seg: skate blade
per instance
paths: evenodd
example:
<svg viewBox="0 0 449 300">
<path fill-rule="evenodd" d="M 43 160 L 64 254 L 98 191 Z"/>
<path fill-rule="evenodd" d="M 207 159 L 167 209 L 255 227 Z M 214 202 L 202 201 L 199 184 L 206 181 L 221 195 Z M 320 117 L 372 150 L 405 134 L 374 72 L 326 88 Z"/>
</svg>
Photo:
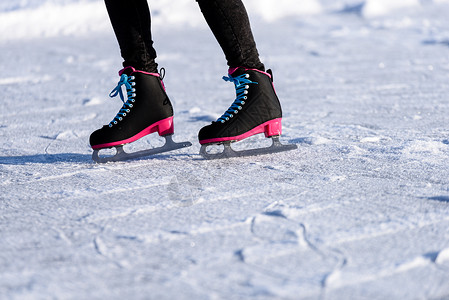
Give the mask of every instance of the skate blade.
<svg viewBox="0 0 449 300">
<path fill-rule="evenodd" d="M 260 155 L 276 153 L 286 151 L 293 150 L 298 148 L 296 144 L 282 144 L 279 140 L 279 136 L 274 136 L 276 137 L 272 137 L 272 145 L 268 147 L 256 149 L 252 149 L 239 151 L 234 150 L 231 146 L 231 142 L 223 143 L 225 149 L 220 153 L 213 154 L 207 153 L 206 148 L 211 144 L 205 145 L 201 145 L 200 154 L 202 157 L 208 160 L 215 159 L 220 159 L 236 157 L 240 157 Z"/>
<path fill-rule="evenodd" d="M 155 148 L 144 150 L 139 151 L 131 153 L 127 153 L 123 148 L 123 145 L 114 147 L 116 148 L 116 153 L 114 156 L 104 157 L 100 157 L 99 154 L 100 149 L 94 150 L 92 155 L 92 159 L 97 163 L 102 163 L 123 161 L 133 159 L 135 159 L 148 156 L 166 152 L 192 146 L 191 142 L 183 142 L 177 143 L 172 140 L 172 135 L 167 135 L 169 136 L 164 136 L 165 140 L 165 144 L 163 146 Z"/>
</svg>

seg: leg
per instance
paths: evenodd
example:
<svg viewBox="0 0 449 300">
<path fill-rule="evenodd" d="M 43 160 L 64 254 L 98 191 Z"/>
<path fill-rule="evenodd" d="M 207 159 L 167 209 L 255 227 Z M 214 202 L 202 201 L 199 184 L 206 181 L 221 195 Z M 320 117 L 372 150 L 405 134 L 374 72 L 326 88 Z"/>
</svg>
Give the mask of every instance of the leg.
<svg viewBox="0 0 449 300">
<path fill-rule="evenodd" d="M 281 131 L 282 109 L 274 88 L 272 74 L 269 69 L 266 73 L 264 66 L 261 62 L 251 30 L 247 13 L 241 0 L 197 0 L 205 18 L 225 54 L 229 67 L 229 76 L 222 78 L 235 84 L 236 98 L 230 107 L 221 117 L 211 124 L 202 128 L 198 135 L 201 146 L 200 154 L 207 159 L 272 153 L 295 149 L 297 145 L 280 145 L 279 138 Z M 273 138 L 273 143 L 271 147 L 237 152 L 232 150 L 230 143 L 244 139 L 263 132 L 267 138 Z M 211 144 L 225 144 L 223 153 L 211 155 L 207 153 L 206 147 Z"/>
<path fill-rule="evenodd" d="M 120 80 L 110 94 L 111 97 L 119 96 L 124 104 L 112 121 L 92 133 L 90 137 L 90 144 L 94 151 L 93 159 L 98 162 L 104 162 L 124 160 L 173 150 L 192 145 L 188 143 L 173 143 L 171 136 L 174 132 L 173 117 L 173 107 L 166 93 L 162 76 L 157 71 L 157 65 L 154 60 L 156 56 L 151 37 L 149 8 L 146 0 L 105 0 L 109 15 L 120 46 L 122 57 L 124 58 L 123 69 L 119 72 Z M 167 140 L 163 147 L 132 153 L 126 153 L 123 149 L 123 145 L 133 142 L 145 136 L 156 132 Z M 102 158 L 98 157 L 101 149 L 113 147 L 117 148 L 117 153 L 114 157 Z"/>
<path fill-rule="evenodd" d="M 241 0 L 197 0 L 204 17 L 224 52 L 229 66 L 231 68 L 243 67 L 251 69 L 258 69 L 264 72 L 264 65 L 260 62 L 258 53 L 251 29 L 247 13 L 245 8 Z"/>
<path fill-rule="evenodd" d="M 155 62 L 156 52 L 153 46 L 151 31 L 151 19 L 148 4 L 146 0 L 105 0 L 106 7 L 116 36 L 121 50 L 121 54 L 124 60 L 123 65 L 125 67 L 131 66 L 138 70 L 154 73 L 157 73 L 157 65 Z"/>
</svg>

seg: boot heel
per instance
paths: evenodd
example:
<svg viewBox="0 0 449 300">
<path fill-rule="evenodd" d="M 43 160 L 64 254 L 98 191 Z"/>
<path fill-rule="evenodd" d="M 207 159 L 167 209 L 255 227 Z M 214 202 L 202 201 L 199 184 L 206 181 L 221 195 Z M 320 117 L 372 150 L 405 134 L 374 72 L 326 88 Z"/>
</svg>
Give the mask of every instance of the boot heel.
<svg viewBox="0 0 449 300">
<path fill-rule="evenodd" d="M 167 118 L 158 122 L 157 129 L 159 135 L 161 136 L 172 135 L 174 132 L 174 128 L 173 117 L 168 117 L 170 118 Z"/>
<path fill-rule="evenodd" d="M 264 129 L 265 137 L 277 136 L 281 135 L 282 131 L 281 119 L 279 118 L 271 121 L 270 121 L 266 124 Z"/>
</svg>

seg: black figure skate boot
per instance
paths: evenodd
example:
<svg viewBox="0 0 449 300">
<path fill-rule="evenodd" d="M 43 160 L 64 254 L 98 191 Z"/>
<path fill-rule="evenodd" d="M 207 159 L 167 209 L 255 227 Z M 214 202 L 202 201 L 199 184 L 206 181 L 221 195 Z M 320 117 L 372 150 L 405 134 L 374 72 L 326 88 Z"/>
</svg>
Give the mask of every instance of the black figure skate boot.
<svg viewBox="0 0 449 300">
<path fill-rule="evenodd" d="M 107 125 L 92 133 L 90 137 L 90 144 L 94 151 L 92 156 L 93 160 L 100 163 L 112 161 L 118 161 L 140 157 L 173 150 L 185 147 L 191 146 L 190 142 L 177 143 L 173 142 L 172 137 L 174 132 L 173 121 L 173 108 L 165 90 L 162 80 L 161 75 L 157 73 L 149 73 L 136 70 L 131 67 L 127 67 L 119 72 L 120 80 L 117 86 L 110 94 L 111 98 L 119 95 L 124 104 L 113 120 Z M 123 149 L 123 145 L 133 142 L 145 136 L 158 131 L 159 136 L 164 136 L 166 141 L 164 146 L 132 153 L 126 153 Z M 109 157 L 99 157 L 99 150 L 106 148 L 111 148 L 115 147 L 117 151 L 116 155 Z M 125 102 L 122 87 L 126 88 L 127 97 Z"/>
<path fill-rule="evenodd" d="M 201 146 L 200 154 L 207 159 L 234 157 L 253 155 L 266 154 L 296 149 L 296 145 L 284 145 L 279 142 L 279 137 L 281 134 L 281 126 L 282 112 L 279 100 L 274 89 L 271 70 L 266 73 L 259 70 L 252 69 L 240 68 L 229 69 L 229 76 L 223 79 L 234 83 L 237 97 L 234 102 L 226 112 L 216 121 L 209 125 L 202 128 L 198 135 Z M 271 137 L 273 142 L 270 147 L 240 151 L 233 150 L 230 145 L 233 142 L 239 141 L 259 133 L 264 133 L 267 138 Z M 224 151 L 217 154 L 211 154 L 206 151 L 207 146 L 213 144 L 224 144 Z"/>
</svg>

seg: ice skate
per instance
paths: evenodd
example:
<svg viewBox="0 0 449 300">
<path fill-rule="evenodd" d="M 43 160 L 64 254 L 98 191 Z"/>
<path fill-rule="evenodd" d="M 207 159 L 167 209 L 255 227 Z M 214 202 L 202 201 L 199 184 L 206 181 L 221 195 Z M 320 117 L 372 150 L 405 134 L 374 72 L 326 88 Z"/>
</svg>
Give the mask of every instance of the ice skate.
<svg viewBox="0 0 449 300">
<path fill-rule="evenodd" d="M 117 86 L 110 94 L 111 98 L 119 95 L 123 103 L 122 107 L 113 120 L 108 124 L 92 133 L 90 137 L 90 144 L 94 151 L 92 157 L 93 160 L 98 163 L 127 160 L 169 151 L 191 146 L 190 142 L 175 143 L 172 138 L 174 132 L 173 119 L 173 108 L 164 88 L 161 75 L 157 73 L 149 73 L 136 70 L 131 67 L 127 67 L 119 72 L 120 80 Z M 123 145 L 133 142 L 141 138 L 155 132 L 165 138 L 165 144 L 159 147 L 131 153 L 124 152 Z M 112 156 L 100 157 L 99 150 L 116 147 L 116 154 Z M 126 90 L 126 100 L 124 94 L 124 90 Z"/>
<path fill-rule="evenodd" d="M 200 153 L 205 159 L 215 159 L 255 155 L 268 154 L 296 149 L 298 145 L 292 144 L 283 145 L 279 140 L 282 130 L 281 119 L 282 121 L 282 112 L 279 100 L 274 90 L 271 69 L 267 73 L 257 70 L 251 69 L 247 69 L 241 68 L 229 69 L 229 77 L 223 77 L 224 80 L 234 83 L 237 97 L 234 102 L 226 112 L 219 118 L 211 124 L 202 128 L 198 135 L 201 146 Z M 233 150 L 230 144 L 260 133 L 264 133 L 266 138 L 272 138 L 272 145 L 266 148 L 262 148 L 239 151 Z M 215 144 L 224 144 L 224 150 L 220 153 L 213 154 L 207 152 L 207 147 Z"/>
</svg>

